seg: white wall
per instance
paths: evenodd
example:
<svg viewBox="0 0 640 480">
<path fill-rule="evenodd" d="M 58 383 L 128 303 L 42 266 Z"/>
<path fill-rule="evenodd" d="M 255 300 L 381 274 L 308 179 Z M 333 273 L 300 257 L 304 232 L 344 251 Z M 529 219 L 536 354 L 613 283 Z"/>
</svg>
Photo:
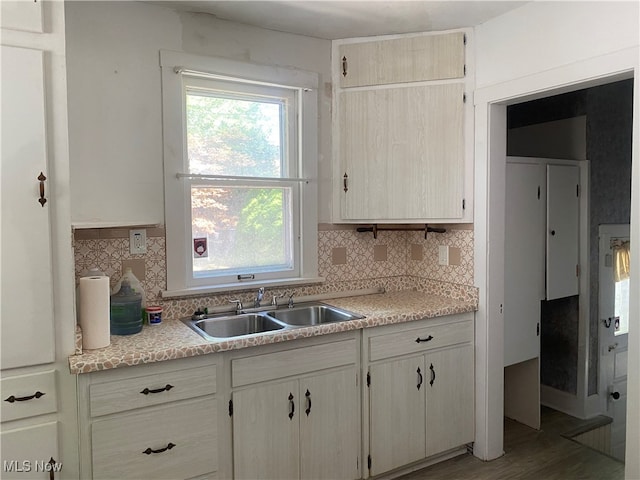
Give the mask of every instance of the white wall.
<svg viewBox="0 0 640 480">
<path fill-rule="evenodd" d="M 320 73 L 319 112 L 319 170 L 320 181 L 319 221 L 328 222 L 330 218 L 331 139 L 330 88 L 330 42 L 303 36 L 286 34 L 222 21 L 206 14 L 178 13 L 166 7 L 135 2 L 87 2 L 75 1 L 65 3 L 67 31 L 67 61 L 72 217 L 73 223 L 164 223 L 161 103 L 161 78 L 159 64 L 159 50 L 164 49 L 309 70 Z"/>
<path fill-rule="evenodd" d="M 477 88 L 474 93 L 476 145 L 475 156 L 475 281 L 480 290 L 479 310 L 476 316 L 477 363 L 476 367 L 477 409 L 475 455 L 485 459 L 494 458 L 502 453 L 502 408 L 503 354 L 501 341 L 504 325 L 501 306 L 504 301 L 504 274 L 500 267 L 504 261 L 504 165 L 506 152 L 505 105 L 591 85 L 624 72 L 636 75 L 634 98 L 633 205 L 638 208 L 640 164 L 638 156 L 638 107 L 640 100 L 637 78 L 640 66 L 639 2 L 532 2 L 476 27 L 476 74 Z M 640 451 L 627 456 L 627 478 L 640 478 Z M 638 379 L 640 372 L 636 369 L 629 376 L 629 406 L 639 402 Z M 637 413 L 628 423 L 628 436 L 631 448 L 637 449 L 640 430 Z M 640 330 L 640 309 L 637 300 L 631 305 L 632 329 Z M 630 358 L 638 358 L 637 353 L 640 348 L 640 335 L 630 334 Z M 636 208 L 632 215 L 632 231 L 638 232 L 638 213 Z M 640 241 L 632 243 L 632 256 L 640 257 Z"/>
<path fill-rule="evenodd" d="M 482 88 L 545 71 L 558 66 L 573 64 L 583 60 L 638 45 L 638 27 L 639 5 L 637 1 L 623 2 L 597 1 L 553 2 L 532 2 L 476 27 L 476 88 Z"/>
</svg>

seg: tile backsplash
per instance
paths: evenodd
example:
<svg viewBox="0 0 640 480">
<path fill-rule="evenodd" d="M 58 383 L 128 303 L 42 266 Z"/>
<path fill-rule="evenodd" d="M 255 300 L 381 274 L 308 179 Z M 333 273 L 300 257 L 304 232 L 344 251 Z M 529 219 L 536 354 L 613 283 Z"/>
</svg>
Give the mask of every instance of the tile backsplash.
<svg viewBox="0 0 640 480">
<path fill-rule="evenodd" d="M 269 295 L 295 290 L 297 296 L 382 286 L 387 290 L 418 288 L 427 291 L 432 288 L 443 289 L 435 281 L 461 285 L 473 285 L 473 231 L 467 226 L 456 225 L 447 227 L 447 233 L 429 233 L 426 240 L 423 232 L 403 231 L 379 231 L 376 239 L 369 233 L 357 233 L 355 227 L 320 225 L 318 235 L 318 274 L 325 279 L 324 284 L 291 288 L 270 289 Z M 167 300 L 161 298 L 160 292 L 166 288 L 166 249 L 164 228 L 149 228 L 147 232 L 147 253 L 143 255 L 133 255 L 129 253 L 129 234 L 127 229 L 110 229 L 76 230 L 74 236 L 75 266 L 76 280 L 90 268 L 97 268 L 110 277 L 112 287 L 122 274 L 124 265 L 135 265 L 134 271 L 144 272 L 144 278 L 140 278 L 144 288 L 147 305 L 162 305 L 168 316 L 187 316 L 200 306 L 224 305 L 233 297 L 238 297 L 238 292 Z M 450 265 L 442 266 L 438 264 L 438 246 L 449 246 Z M 252 292 L 243 292 L 240 296 L 249 296 Z"/>
</svg>

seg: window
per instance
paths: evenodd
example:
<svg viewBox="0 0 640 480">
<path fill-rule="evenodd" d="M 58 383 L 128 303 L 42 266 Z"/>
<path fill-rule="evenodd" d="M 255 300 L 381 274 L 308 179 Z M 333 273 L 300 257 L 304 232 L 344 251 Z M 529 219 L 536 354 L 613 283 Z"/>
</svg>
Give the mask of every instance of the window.
<svg viewBox="0 0 640 480">
<path fill-rule="evenodd" d="M 163 82 L 165 177 L 165 214 L 167 234 L 167 273 L 168 295 L 252 286 L 262 283 L 284 284 L 312 280 L 317 274 L 317 184 L 316 180 L 317 144 L 317 75 L 305 72 L 166 52 L 162 52 Z"/>
</svg>

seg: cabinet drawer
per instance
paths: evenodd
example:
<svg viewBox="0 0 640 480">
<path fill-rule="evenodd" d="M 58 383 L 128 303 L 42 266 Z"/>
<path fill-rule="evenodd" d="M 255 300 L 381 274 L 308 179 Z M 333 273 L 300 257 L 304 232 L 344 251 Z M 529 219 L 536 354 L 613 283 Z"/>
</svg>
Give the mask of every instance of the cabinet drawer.
<svg viewBox="0 0 640 480">
<path fill-rule="evenodd" d="M 251 357 L 232 360 L 232 386 L 234 387 L 272 380 L 345 365 L 356 364 L 357 350 L 355 340 L 351 339 L 332 343 L 260 355 Z"/>
<path fill-rule="evenodd" d="M 143 376 L 115 381 L 93 384 L 89 386 L 90 408 L 91 416 L 95 417 L 112 413 L 156 405 L 168 402 L 216 393 L 216 369 L 214 365 Z"/>
<path fill-rule="evenodd" d="M 405 330 L 400 332 L 383 334 L 369 338 L 369 355 L 370 361 L 374 361 L 395 356 L 409 354 L 460 343 L 473 341 L 473 323 L 470 319 L 457 322 L 428 326 L 423 326 L 415 329 Z"/>
<path fill-rule="evenodd" d="M 145 412 L 139 412 L 110 419 L 95 421 L 92 426 L 93 479 L 139 479 L 143 478 L 166 479 L 190 478 L 217 470 L 217 401 L 212 398 L 207 398 L 165 407 Z"/>
<path fill-rule="evenodd" d="M 2 396 L 1 418 L 2 422 L 44 414 L 57 411 L 57 397 L 55 385 L 55 370 L 40 373 L 4 378 L 0 381 Z"/>
</svg>

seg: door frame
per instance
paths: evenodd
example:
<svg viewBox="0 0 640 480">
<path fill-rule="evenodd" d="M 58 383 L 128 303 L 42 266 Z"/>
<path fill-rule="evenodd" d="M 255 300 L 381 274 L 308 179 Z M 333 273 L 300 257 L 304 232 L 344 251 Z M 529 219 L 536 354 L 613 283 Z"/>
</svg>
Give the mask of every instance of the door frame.
<svg viewBox="0 0 640 480">
<path fill-rule="evenodd" d="M 632 213 L 639 208 L 640 180 L 635 178 L 640 167 L 637 126 L 640 100 L 639 59 L 640 48 L 635 47 L 541 72 L 525 77 L 478 89 L 474 93 L 476 133 L 474 175 L 475 203 L 475 233 L 474 256 L 475 284 L 479 289 L 479 303 L 476 315 L 476 434 L 473 454 L 484 460 L 496 459 L 503 454 L 504 381 L 503 376 L 504 354 L 503 350 L 504 254 L 504 216 L 506 153 L 506 109 L 507 105 L 613 82 L 634 77 L 634 130 L 632 159 L 633 169 Z M 640 436 L 640 428 L 635 424 L 627 432 L 627 436 Z M 640 306 L 635 302 L 631 307 L 632 319 Z M 639 230 L 634 234 L 640 236 L 640 229 L 632 225 L 632 231 Z M 630 343 L 630 351 L 639 347 L 634 344 Z M 591 408 L 585 400 L 585 411 Z M 635 242 L 634 253 L 640 246 Z"/>
</svg>

